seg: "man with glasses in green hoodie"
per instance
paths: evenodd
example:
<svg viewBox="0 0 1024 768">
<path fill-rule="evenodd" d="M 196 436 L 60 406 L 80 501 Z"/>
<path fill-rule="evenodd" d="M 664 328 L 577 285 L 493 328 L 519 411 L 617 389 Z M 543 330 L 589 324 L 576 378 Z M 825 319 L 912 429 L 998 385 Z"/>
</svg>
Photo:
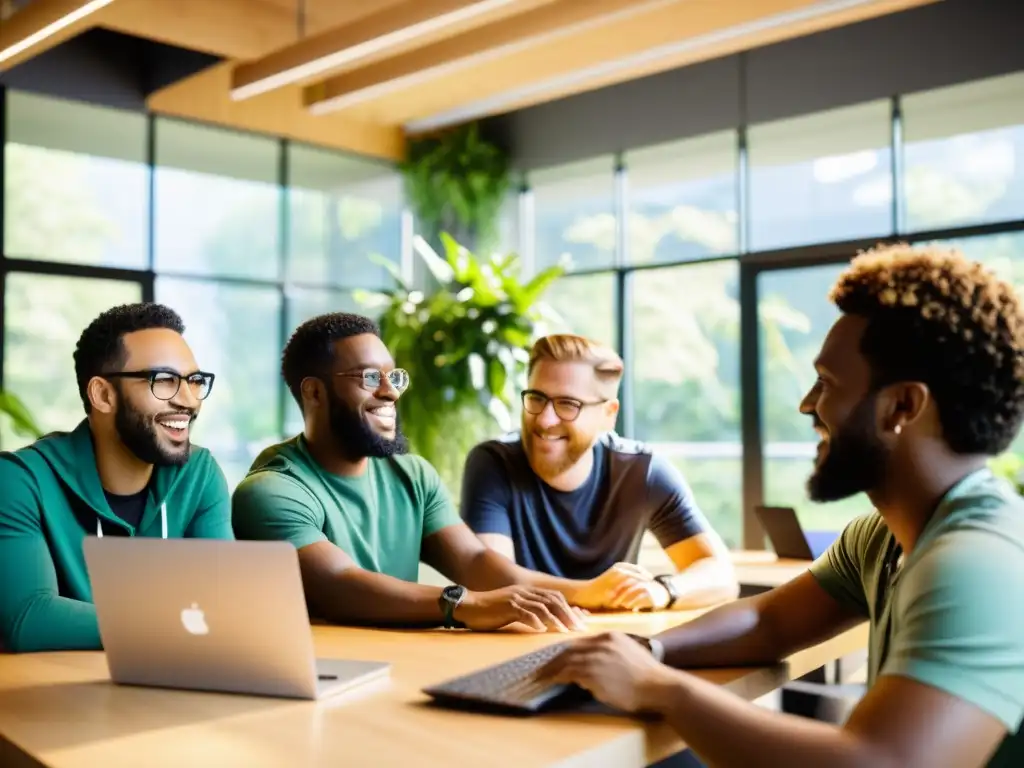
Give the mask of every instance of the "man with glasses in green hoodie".
<svg viewBox="0 0 1024 768">
<path fill-rule="evenodd" d="M 233 538 L 230 519 L 230 496 L 224 475 L 208 450 L 190 445 L 191 427 L 212 387 L 215 375 L 200 370 L 185 339 L 183 320 L 172 310 L 159 304 L 143 303 L 115 307 L 101 314 L 82 333 L 74 354 L 75 374 L 86 417 L 72 432 L 53 433 L 17 451 L 0 453 L 0 637 L 0 649 L 12 652 L 100 649 L 101 643 L 82 547 L 85 536 L 135 536 L 173 538 Z"/>
</svg>

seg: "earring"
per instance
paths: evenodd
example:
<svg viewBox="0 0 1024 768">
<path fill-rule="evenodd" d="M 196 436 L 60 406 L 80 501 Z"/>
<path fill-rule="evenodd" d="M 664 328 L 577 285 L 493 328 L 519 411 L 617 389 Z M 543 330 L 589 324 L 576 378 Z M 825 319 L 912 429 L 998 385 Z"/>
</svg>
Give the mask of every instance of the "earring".
<svg viewBox="0 0 1024 768">
<path fill-rule="evenodd" d="M 894 426 L 894 433 L 897 435 L 901 434 L 902 430 L 902 425 L 898 424 Z"/>
</svg>

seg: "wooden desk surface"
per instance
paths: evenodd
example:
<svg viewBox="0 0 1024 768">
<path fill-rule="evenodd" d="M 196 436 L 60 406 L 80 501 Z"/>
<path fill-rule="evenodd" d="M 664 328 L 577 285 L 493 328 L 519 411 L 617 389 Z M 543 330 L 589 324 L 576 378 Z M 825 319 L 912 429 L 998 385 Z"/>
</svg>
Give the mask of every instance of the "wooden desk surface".
<svg viewBox="0 0 1024 768">
<path fill-rule="evenodd" d="M 437 631 L 405 632 L 316 626 L 314 630 L 318 655 L 387 660 L 393 663 L 390 679 L 339 697 L 313 702 L 116 686 L 110 682 L 102 653 L 0 654 L 0 736 L 0 762 L 7 768 L 43 765 L 54 768 L 180 768 L 184 766 L 230 768 L 329 766 L 509 766 L 644 766 L 681 750 L 684 746 L 666 725 L 607 715 L 557 715 L 523 718 L 456 712 L 426 706 L 420 687 L 494 663 L 562 639 L 563 635 L 519 635 Z M 752 701 L 798 676 L 866 645 L 867 629 L 864 625 L 797 655 L 779 667 L 699 672 Z M 696 616 L 688 612 L 651 615 L 611 615 L 592 617 L 588 631 L 624 630 L 649 635 Z"/>
<path fill-rule="evenodd" d="M 764 587 L 773 587 L 778 586 L 800 575 L 807 570 L 812 561 L 807 560 L 779 559 L 773 552 L 740 550 L 730 552 L 740 585 Z"/>
</svg>

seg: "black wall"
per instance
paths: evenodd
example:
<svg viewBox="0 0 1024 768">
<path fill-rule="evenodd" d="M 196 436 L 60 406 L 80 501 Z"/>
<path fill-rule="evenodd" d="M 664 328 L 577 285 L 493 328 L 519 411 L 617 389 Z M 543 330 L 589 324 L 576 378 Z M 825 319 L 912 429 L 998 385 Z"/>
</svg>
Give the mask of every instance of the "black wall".
<svg viewBox="0 0 1024 768">
<path fill-rule="evenodd" d="M 511 149 L 516 166 L 528 170 L 733 127 L 814 112 L 880 98 L 1024 70 L 1024 3 L 1019 0 L 945 0 L 926 6 L 582 94 L 486 120 L 485 130 Z"/>
<path fill-rule="evenodd" d="M 218 62 L 216 57 L 108 30 L 96 28 L 83 33 L 7 71 L 0 74 L 0 85 L 31 92 L 133 110 L 145 110 L 145 99 L 153 92 Z"/>
</svg>

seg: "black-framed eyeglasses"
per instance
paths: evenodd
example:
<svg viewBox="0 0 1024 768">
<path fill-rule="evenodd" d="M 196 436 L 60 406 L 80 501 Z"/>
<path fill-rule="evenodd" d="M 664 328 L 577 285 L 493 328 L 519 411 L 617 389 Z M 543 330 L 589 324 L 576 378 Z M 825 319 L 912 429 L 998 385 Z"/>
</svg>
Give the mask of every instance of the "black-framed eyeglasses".
<svg viewBox="0 0 1024 768">
<path fill-rule="evenodd" d="M 158 399 L 166 401 L 172 399 L 178 394 L 182 380 L 186 381 L 193 397 L 200 401 L 204 400 L 210 395 L 215 377 L 213 373 L 199 371 L 184 375 L 173 371 L 161 370 L 140 370 L 103 373 L 103 378 L 130 378 L 148 380 L 152 394 Z"/>
<path fill-rule="evenodd" d="M 340 373 L 336 375 L 344 377 L 359 378 L 363 387 L 368 390 L 374 392 L 380 389 L 384 377 L 386 377 L 391 387 L 400 393 L 409 387 L 410 375 L 406 370 L 399 368 L 393 369 L 385 373 L 378 369 L 368 368 L 360 371 Z"/>
<path fill-rule="evenodd" d="M 585 402 L 577 399 L 564 397 L 551 398 L 542 392 L 535 390 L 524 390 L 521 394 L 523 407 L 526 412 L 532 415 L 538 415 L 542 413 L 550 401 L 553 405 L 555 415 L 564 422 L 571 422 L 576 420 L 585 407 L 603 404 L 609 401 L 605 399 L 592 402 Z"/>
</svg>

